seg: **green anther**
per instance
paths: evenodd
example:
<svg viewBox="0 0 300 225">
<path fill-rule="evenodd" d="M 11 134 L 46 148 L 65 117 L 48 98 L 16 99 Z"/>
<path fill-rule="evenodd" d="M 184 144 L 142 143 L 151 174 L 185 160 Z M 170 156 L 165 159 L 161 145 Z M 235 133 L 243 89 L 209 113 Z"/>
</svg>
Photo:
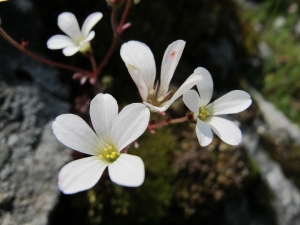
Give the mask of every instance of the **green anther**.
<svg viewBox="0 0 300 225">
<path fill-rule="evenodd" d="M 86 42 L 81 45 L 80 41 L 79 43 L 80 47 L 79 51 L 84 54 L 91 51 L 91 46 L 89 42 Z"/>
<path fill-rule="evenodd" d="M 199 115 L 198 116 L 200 120 L 204 121 L 209 114 L 210 114 L 208 110 L 204 109 L 206 108 L 202 106 L 202 107 L 199 108 Z"/>
</svg>

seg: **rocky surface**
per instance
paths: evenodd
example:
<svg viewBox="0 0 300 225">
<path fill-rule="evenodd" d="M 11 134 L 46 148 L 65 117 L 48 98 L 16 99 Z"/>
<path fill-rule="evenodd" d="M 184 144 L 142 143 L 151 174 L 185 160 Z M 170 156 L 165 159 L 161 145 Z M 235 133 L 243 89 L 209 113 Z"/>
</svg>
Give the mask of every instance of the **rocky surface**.
<svg viewBox="0 0 300 225">
<path fill-rule="evenodd" d="M 273 196 L 272 203 L 278 225 L 295 225 L 300 224 L 300 193 L 297 187 L 288 179 L 286 177 L 281 168 L 280 164 L 271 159 L 262 145 L 259 134 L 263 134 L 268 133 L 268 135 L 272 135 L 276 140 L 299 144 L 300 138 L 300 134 L 299 127 L 291 122 L 285 115 L 274 107 L 274 105 L 269 102 L 256 90 L 252 87 L 248 87 L 248 90 L 258 107 L 263 117 L 264 121 L 256 118 L 254 122 L 256 128 L 247 128 L 242 130 L 243 136 L 243 144 L 248 151 L 250 155 L 254 159 L 258 166 L 262 177 L 269 187 Z"/>
<path fill-rule="evenodd" d="M 300 146 L 300 130 L 299 126 L 291 122 L 289 118 L 282 113 L 281 111 L 277 110 L 275 106 L 271 103 L 266 100 L 265 99 L 255 88 L 249 86 L 248 91 L 257 104 L 265 122 L 266 122 L 265 126 L 258 126 L 259 130 L 257 130 L 261 133 L 269 132 L 274 136 L 278 138 L 284 139 L 284 141 L 291 141 L 296 143 Z"/>
<path fill-rule="evenodd" d="M 268 185 L 271 191 L 273 196 L 272 205 L 273 205 L 277 222 L 278 225 L 293 225 L 300 224 L 300 193 L 293 183 L 286 178 L 282 171 L 280 165 L 271 159 L 266 152 L 262 147 L 259 142 L 259 136 L 254 132 L 250 130 L 243 130 L 243 144 L 247 149 L 252 157 L 253 157 L 259 168 L 262 176 Z"/>
<path fill-rule="evenodd" d="M 57 172 L 68 159 L 67 151 L 55 138 L 51 130 L 51 121 L 55 116 L 68 110 L 68 105 L 59 101 L 32 84 L 22 84 L 15 86 L 8 86 L 2 80 L 1 85 L 1 109 L 0 114 L 1 118 L 0 131 L 1 154 L 0 167 L 0 224 L 47 224 L 47 217 L 55 204 L 59 193 L 57 186 Z"/>
<path fill-rule="evenodd" d="M 59 170 L 69 159 L 68 150 L 59 143 L 54 136 L 51 129 L 51 122 L 57 115 L 68 112 L 70 105 L 56 97 L 67 98 L 69 90 L 58 79 L 58 71 L 38 63 L 16 50 L 1 38 L 0 39 L 0 114 L 0 225 L 18 225 L 22 224 L 33 225 L 43 225 L 48 223 L 48 218 L 56 203 L 60 193 L 57 187 L 57 175 Z M 37 49 L 35 42 L 39 37 L 38 33 L 39 27 L 38 16 L 30 1 L 12 1 L 6 4 L 1 5 L 0 12 L 3 25 L 7 32 L 19 40 L 17 35 L 23 35 L 29 38 L 32 48 Z"/>
</svg>

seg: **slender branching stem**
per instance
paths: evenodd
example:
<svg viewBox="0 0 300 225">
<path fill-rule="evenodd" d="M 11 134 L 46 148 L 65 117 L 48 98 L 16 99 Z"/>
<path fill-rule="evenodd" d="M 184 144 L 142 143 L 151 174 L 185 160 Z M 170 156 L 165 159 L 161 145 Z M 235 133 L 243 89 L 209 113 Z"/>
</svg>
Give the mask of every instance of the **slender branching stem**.
<svg viewBox="0 0 300 225">
<path fill-rule="evenodd" d="M 61 63 L 60 63 L 43 58 L 33 53 L 25 47 L 20 44 L 17 42 L 12 38 L 0 27 L 0 35 L 16 48 L 18 49 L 30 57 L 42 63 L 52 66 L 68 70 L 75 72 L 80 72 L 89 76 L 91 75 L 91 72 L 83 69 L 71 66 Z"/>
<path fill-rule="evenodd" d="M 151 130 L 159 128 L 166 126 L 170 124 L 174 124 L 181 123 L 187 121 L 187 117 L 186 116 L 184 117 L 173 119 L 167 119 L 161 122 L 154 124 L 149 124 L 147 128 L 149 130 Z"/>
<path fill-rule="evenodd" d="M 114 51 L 118 43 L 119 38 L 123 31 L 130 26 L 130 24 L 124 25 L 132 2 L 132 0 L 127 0 L 125 8 L 119 25 L 117 24 L 116 19 L 116 15 L 117 13 L 115 8 L 112 9 L 111 20 L 111 25 L 113 30 L 114 36 L 112 43 L 108 51 L 105 56 L 101 62 L 98 67 L 95 59 L 93 55 L 89 55 L 88 57 L 91 63 L 93 70 L 92 72 L 79 68 L 50 60 L 41 57 L 31 52 L 27 47 L 22 45 L 17 42 L 6 33 L 1 27 L 1 20 L 0 23 L 0 35 L 15 47 L 35 60 L 48 65 L 68 70 L 75 72 L 79 72 L 84 74 L 92 80 L 93 80 L 92 85 L 96 85 L 98 77 L 104 67 L 108 62 Z"/>
<path fill-rule="evenodd" d="M 114 8 L 112 8 L 111 19 L 111 26 L 113 31 L 114 37 L 114 39 L 117 35 L 117 30 L 118 26 L 117 28 L 116 14 L 117 10 Z"/>
<path fill-rule="evenodd" d="M 95 58 L 93 54 L 92 53 L 89 57 L 89 59 L 91 63 L 93 72 L 95 72 L 97 69 L 97 64 Z"/>
<path fill-rule="evenodd" d="M 118 27 L 118 31 L 117 29 L 119 35 L 124 31 L 123 27 L 125 23 L 128 13 L 129 12 L 132 1 L 133 0 L 127 0 L 127 1 L 124 12 Z"/>
<path fill-rule="evenodd" d="M 95 73 L 96 79 L 104 67 L 108 62 L 118 43 L 119 38 L 122 33 L 125 29 L 124 27 L 123 29 L 124 24 L 130 8 L 132 0 L 127 0 L 127 1 L 123 14 L 122 18 L 118 26 L 114 26 L 116 25 L 116 13 L 115 9 L 112 9 L 112 13 L 111 20 L 112 28 L 114 31 L 114 38 L 112 43 L 108 51 L 103 59 L 99 65 Z"/>
</svg>

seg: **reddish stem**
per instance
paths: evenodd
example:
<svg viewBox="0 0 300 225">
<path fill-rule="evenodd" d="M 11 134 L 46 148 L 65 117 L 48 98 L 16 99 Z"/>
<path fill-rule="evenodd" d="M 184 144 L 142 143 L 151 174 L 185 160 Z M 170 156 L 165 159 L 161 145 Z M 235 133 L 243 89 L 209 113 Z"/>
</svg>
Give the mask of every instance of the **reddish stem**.
<svg viewBox="0 0 300 225">
<path fill-rule="evenodd" d="M 76 72 L 80 72 L 87 75 L 91 79 L 93 79 L 93 84 L 97 83 L 96 81 L 100 73 L 104 67 L 108 62 L 117 45 L 120 36 L 125 29 L 130 26 L 124 26 L 132 1 L 133 0 L 127 0 L 127 1 L 121 20 L 119 25 L 117 25 L 116 18 L 116 11 L 113 7 L 111 18 L 111 23 L 114 34 L 114 38 L 112 43 L 109 49 L 101 63 L 97 66 L 94 56 L 89 57 L 93 68 L 93 72 L 92 72 L 75 67 L 45 59 L 33 53 L 23 46 L 18 43 L 13 39 L 0 27 L 0 34 L 11 44 L 18 49 L 34 59 L 42 63 L 47 64 L 52 66 L 69 70 Z"/>
<path fill-rule="evenodd" d="M 118 27 L 118 30 L 117 31 L 119 35 L 123 32 L 123 26 L 126 20 L 131 4 L 132 0 L 127 0 L 127 4 L 126 4 L 124 12 Z"/>
<path fill-rule="evenodd" d="M 98 67 L 96 71 L 95 75 L 97 78 L 100 72 L 101 72 L 104 67 L 108 62 L 111 56 L 114 51 L 117 44 L 118 43 L 119 35 L 117 35 L 114 39 L 107 53 L 102 61 Z"/>
<path fill-rule="evenodd" d="M 104 67 L 108 62 L 118 43 L 119 38 L 123 31 L 124 31 L 123 26 L 129 11 L 131 4 L 132 0 L 127 0 L 127 1 L 123 14 L 120 24 L 119 24 L 116 29 L 116 12 L 114 8 L 112 11 L 111 22 L 113 30 L 114 30 L 114 38 L 112 43 L 107 53 L 102 61 L 98 67 L 95 73 L 96 79 Z"/>
<path fill-rule="evenodd" d="M 168 120 L 168 119 L 163 121 L 156 124 L 149 124 L 147 128 L 149 130 L 160 128 L 164 126 L 166 126 L 170 124 L 172 124 L 181 123 L 187 121 L 187 117 L 185 116 L 186 117 L 176 118 L 178 119 Z"/>
<path fill-rule="evenodd" d="M 92 66 L 93 72 L 95 72 L 97 68 L 97 65 L 94 55 L 90 55 L 89 58 Z"/>
<path fill-rule="evenodd" d="M 111 24 L 114 36 L 115 38 L 117 35 L 117 29 L 116 14 L 116 9 L 114 8 L 112 9 L 111 18 Z"/>
<path fill-rule="evenodd" d="M 13 39 L 0 27 L 0 32 L 1 36 L 5 39 L 11 44 L 18 49 L 30 57 L 42 63 L 56 67 L 61 68 L 72 71 L 76 72 L 80 72 L 89 76 L 91 75 L 91 72 L 86 70 L 81 69 L 76 67 L 71 66 L 61 63 L 56 62 L 49 60 L 48 60 L 37 55 L 28 50 L 28 49 L 17 42 Z"/>
</svg>

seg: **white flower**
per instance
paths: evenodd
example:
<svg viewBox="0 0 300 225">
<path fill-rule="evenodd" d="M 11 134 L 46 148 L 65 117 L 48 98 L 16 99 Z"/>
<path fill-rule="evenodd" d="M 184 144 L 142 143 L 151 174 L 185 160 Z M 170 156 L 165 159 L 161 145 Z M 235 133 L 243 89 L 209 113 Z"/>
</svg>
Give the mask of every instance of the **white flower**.
<svg viewBox="0 0 300 225">
<path fill-rule="evenodd" d="M 102 17 L 102 13 L 98 12 L 93 13 L 87 17 L 83 24 L 81 31 L 76 18 L 73 13 L 67 12 L 63 12 L 58 17 L 58 25 L 61 30 L 68 35 L 55 35 L 50 38 L 47 42 L 47 47 L 50 49 L 63 49 L 63 54 L 66 56 L 71 56 L 79 51 L 84 53 L 90 50 L 90 45 L 89 41 L 90 41 L 95 37 L 95 32 L 91 30 L 95 25 Z"/>
<path fill-rule="evenodd" d="M 122 45 L 120 53 L 122 58 L 126 65 L 131 76 L 138 88 L 142 99 L 147 106 L 153 111 L 162 112 L 167 110 L 171 104 L 185 92 L 191 88 L 202 79 L 201 75 L 195 72 L 187 78 L 187 79 L 171 98 L 170 97 L 172 91 L 169 91 L 169 85 L 183 51 L 186 41 L 178 40 L 169 45 L 165 52 L 162 63 L 160 82 L 155 84 L 156 73 L 156 69 L 154 57 L 149 47 L 143 43 L 136 41 L 130 41 Z"/>
<path fill-rule="evenodd" d="M 226 119 L 216 116 L 219 115 L 237 113 L 242 111 L 249 107 L 252 101 L 250 95 L 243 91 L 238 90 L 232 91 L 223 96 L 216 100 L 212 103 L 208 104 L 211 100 L 213 89 L 213 82 L 210 73 L 206 69 L 202 68 L 197 68 L 199 73 L 203 74 L 203 80 L 197 84 L 197 88 L 199 92 L 199 94 L 194 90 L 190 90 L 183 94 L 183 100 L 185 104 L 194 114 L 197 119 L 196 132 L 199 142 L 201 146 L 206 146 L 210 144 L 213 137 L 212 130 L 216 133 L 218 137 L 228 144 L 233 145 L 238 145 L 241 141 L 242 136 L 239 128 L 232 122 Z"/>
<path fill-rule="evenodd" d="M 53 131 L 58 140 L 68 147 L 93 156 L 70 162 L 61 169 L 58 176 L 58 185 L 61 191 L 66 194 L 70 194 L 89 189 L 97 183 L 106 167 L 108 167 L 108 172 L 112 181 L 120 185 L 132 187 L 140 186 L 143 183 L 145 174 L 143 161 L 139 157 L 128 154 L 124 154 L 119 152 L 140 136 L 146 129 L 148 125 L 150 114 L 149 109 L 144 105 L 140 103 L 131 104 L 127 106 L 118 114 L 118 106 L 116 101 L 110 94 L 98 94 L 91 102 L 90 111 L 91 119 L 95 132 L 91 129 L 85 121 L 76 115 L 70 114 L 65 114 L 57 117 L 52 126 Z"/>
</svg>

